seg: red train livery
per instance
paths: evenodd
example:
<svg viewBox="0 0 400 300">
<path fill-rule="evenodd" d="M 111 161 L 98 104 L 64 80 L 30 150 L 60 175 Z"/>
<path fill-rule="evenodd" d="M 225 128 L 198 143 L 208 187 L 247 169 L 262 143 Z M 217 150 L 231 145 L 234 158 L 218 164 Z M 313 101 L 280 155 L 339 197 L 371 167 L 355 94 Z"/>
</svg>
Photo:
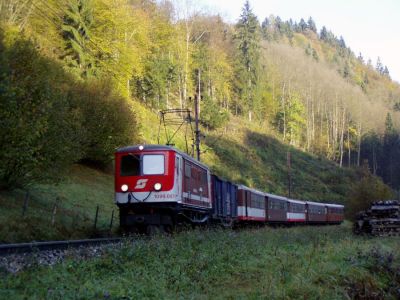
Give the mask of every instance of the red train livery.
<svg viewBox="0 0 400 300">
<path fill-rule="evenodd" d="M 123 229 L 141 232 L 147 232 L 157 229 L 168 230 L 181 223 L 197 224 L 219 223 L 230 226 L 243 223 L 318 224 L 338 224 L 342 222 L 344 205 L 330 204 L 296 200 L 263 192 L 241 185 L 237 185 L 211 174 L 209 168 L 186 154 L 170 146 L 152 145 L 140 145 L 121 148 L 115 153 L 115 199 L 120 211 L 120 224 Z"/>
</svg>

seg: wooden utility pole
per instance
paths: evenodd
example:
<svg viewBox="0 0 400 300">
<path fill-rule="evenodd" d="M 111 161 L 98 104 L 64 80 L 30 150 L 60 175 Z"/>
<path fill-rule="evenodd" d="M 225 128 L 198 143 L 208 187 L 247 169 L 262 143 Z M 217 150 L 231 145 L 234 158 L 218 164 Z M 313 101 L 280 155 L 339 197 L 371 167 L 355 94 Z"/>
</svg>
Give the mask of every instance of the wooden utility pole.
<svg viewBox="0 0 400 300">
<path fill-rule="evenodd" d="M 290 199 L 291 195 L 292 184 L 291 175 L 291 154 L 289 150 L 287 153 L 287 160 L 288 176 L 288 196 Z"/>
<path fill-rule="evenodd" d="M 199 100 L 197 95 L 196 95 L 194 100 L 195 104 L 195 145 L 197 160 L 200 161 L 200 138 L 199 121 L 198 108 L 199 104 Z"/>
<path fill-rule="evenodd" d="M 196 157 L 199 162 L 200 160 L 200 139 L 199 120 L 199 114 L 200 108 L 199 110 L 200 104 L 200 87 L 201 89 L 200 82 L 200 71 L 198 68 L 197 72 L 198 76 L 198 84 L 196 90 L 196 94 L 194 98 L 194 102 L 195 108 L 194 107 L 195 113 L 195 141 Z"/>
</svg>

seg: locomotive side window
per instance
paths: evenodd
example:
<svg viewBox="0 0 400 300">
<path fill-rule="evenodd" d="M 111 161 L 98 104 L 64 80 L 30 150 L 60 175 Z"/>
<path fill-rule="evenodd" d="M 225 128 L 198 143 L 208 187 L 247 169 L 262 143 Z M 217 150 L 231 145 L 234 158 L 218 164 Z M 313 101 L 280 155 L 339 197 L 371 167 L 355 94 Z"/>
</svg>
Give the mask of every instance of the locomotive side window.
<svg viewBox="0 0 400 300">
<path fill-rule="evenodd" d="M 165 170 L 164 169 L 164 155 L 143 155 L 143 175 L 159 175 L 164 174 Z"/>
<path fill-rule="evenodd" d="M 123 176 L 135 176 L 140 175 L 140 157 L 131 154 L 129 155 L 122 156 L 121 161 L 120 175 Z"/>
</svg>

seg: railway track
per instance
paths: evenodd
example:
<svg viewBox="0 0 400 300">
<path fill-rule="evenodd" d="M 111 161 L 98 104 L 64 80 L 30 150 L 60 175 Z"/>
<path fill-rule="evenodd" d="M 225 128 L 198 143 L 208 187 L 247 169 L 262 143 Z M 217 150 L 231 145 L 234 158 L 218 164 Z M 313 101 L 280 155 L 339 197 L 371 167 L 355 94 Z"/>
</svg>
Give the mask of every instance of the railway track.
<svg viewBox="0 0 400 300">
<path fill-rule="evenodd" d="M 49 250 L 63 250 L 71 248 L 77 248 L 87 246 L 94 246 L 104 244 L 110 244 L 120 242 L 125 238 L 119 237 L 117 238 L 105 238 L 89 239 L 75 240 L 53 241 L 38 242 L 20 243 L 4 244 L 0 244 L 0 256 L 19 253 L 39 252 Z"/>
</svg>

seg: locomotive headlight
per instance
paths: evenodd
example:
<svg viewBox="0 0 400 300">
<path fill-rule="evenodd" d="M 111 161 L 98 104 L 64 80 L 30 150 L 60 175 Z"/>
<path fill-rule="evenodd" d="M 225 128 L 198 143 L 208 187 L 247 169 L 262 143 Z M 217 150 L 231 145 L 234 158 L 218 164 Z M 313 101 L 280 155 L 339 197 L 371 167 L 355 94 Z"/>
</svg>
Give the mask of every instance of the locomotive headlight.
<svg viewBox="0 0 400 300">
<path fill-rule="evenodd" d="M 121 186 L 121 190 L 124 192 L 126 192 L 128 189 L 128 185 L 124 184 Z"/>
<path fill-rule="evenodd" d="M 162 187 L 161 183 L 156 183 L 154 184 L 154 188 L 156 191 L 160 191 Z"/>
</svg>

